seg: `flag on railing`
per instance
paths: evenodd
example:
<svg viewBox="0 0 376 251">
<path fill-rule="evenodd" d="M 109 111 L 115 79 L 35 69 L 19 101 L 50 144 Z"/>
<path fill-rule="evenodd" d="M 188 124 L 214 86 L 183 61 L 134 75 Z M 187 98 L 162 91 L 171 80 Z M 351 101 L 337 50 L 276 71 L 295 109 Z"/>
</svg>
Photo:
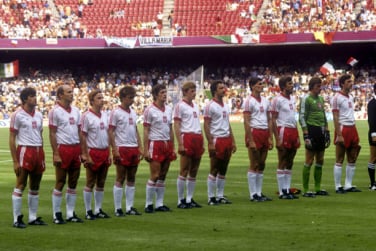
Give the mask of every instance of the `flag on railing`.
<svg viewBox="0 0 376 251">
<path fill-rule="evenodd" d="M 16 60 L 9 63 L 1 64 L 0 65 L 0 78 L 8 78 L 15 77 L 19 75 L 19 62 L 20 61 Z"/>
<path fill-rule="evenodd" d="M 351 65 L 352 67 L 359 62 L 358 61 L 358 60 L 352 57 L 351 57 L 347 60 L 347 64 Z"/>
</svg>

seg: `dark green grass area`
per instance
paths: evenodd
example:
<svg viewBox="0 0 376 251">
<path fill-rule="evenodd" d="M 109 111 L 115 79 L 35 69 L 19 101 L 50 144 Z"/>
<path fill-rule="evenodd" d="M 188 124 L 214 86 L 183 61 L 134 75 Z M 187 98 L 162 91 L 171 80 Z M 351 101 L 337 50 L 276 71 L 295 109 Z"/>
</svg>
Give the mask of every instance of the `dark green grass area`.
<svg viewBox="0 0 376 251">
<path fill-rule="evenodd" d="M 45 129 L 45 147 L 47 168 L 41 184 L 39 214 L 49 225 L 45 227 L 28 226 L 25 230 L 12 228 L 12 212 L 11 195 L 15 181 L 8 145 L 8 129 L 0 129 L 0 136 L 3 143 L 0 147 L 0 250 L 168 250 L 326 250 L 374 250 L 374 213 L 376 209 L 376 193 L 368 190 L 369 183 L 367 169 L 369 150 L 367 139 L 367 121 L 357 121 L 362 146 L 353 183 L 364 192 L 338 195 L 334 192 L 333 166 L 335 161 L 333 145 L 327 149 L 323 171 L 322 187 L 331 194 L 327 197 L 305 198 L 301 197 L 297 200 L 287 201 L 278 199 L 276 175 L 277 156 L 275 149 L 270 151 L 264 177 L 264 193 L 274 199 L 270 202 L 258 203 L 250 202 L 246 175 L 249 164 L 246 148 L 244 146 L 244 132 L 242 124 L 236 123 L 232 125 L 236 137 L 238 150 L 233 156 L 227 176 L 225 194 L 234 203 L 231 205 L 207 206 L 206 180 L 209 168 L 209 161 L 206 152 L 198 175 L 195 196 L 195 200 L 203 205 L 203 208 L 184 210 L 176 208 L 177 201 L 176 180 L 178 173 L 178 161 L 173 162 L 166 181 L 165 204 L 172 208 L 174 212 L 116 218 L 114 215 L 112 188 L 114 181 L 114 166 L 111 166 L 105 189 L 103 210 L 113 216 L 109 219 L 89 221 L 79 224 L 53 225 L 52 220 L 52 209 L 51 194 L 54 184 L 54 171 L 51 159 L 52 155 L 48 141 L 48 128 Z M 147 162 L 142 161 L 137 177 L 136 186 L 135 207 L 143 212 L 145 201 L 145 185 L 149 174 Z M 301 188 L 302 169 L 304 160 L 304 147 L 298 151 L 294 164 L 292 186 Z M 77 214 L 83 218 L 85 212 L 82 193 L 85 182 L 85 169 L 82 168 L 81 176 L 77 190 L 78 194 L 76 210 Z M 27 202 L 27 190 L 23 197 L 23 211 L 26 222 L 28 217 Z M 65 215 L 65 200 L 63 200 L 63 215 Z M 313 189 L 313 178 L 311 173 L 311 189 Z M 344 181 L 345 168 L 342 176 Z"/>
</svg>

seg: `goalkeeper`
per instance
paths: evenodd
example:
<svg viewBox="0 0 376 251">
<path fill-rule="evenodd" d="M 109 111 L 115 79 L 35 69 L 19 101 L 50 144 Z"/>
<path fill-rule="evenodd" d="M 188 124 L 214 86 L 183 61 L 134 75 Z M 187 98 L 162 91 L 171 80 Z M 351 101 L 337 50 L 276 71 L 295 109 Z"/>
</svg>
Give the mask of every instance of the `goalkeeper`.
<svg viewBox="0 0 376 251">
<path fill-rule="evenodd" d="M 300 99 L 299 120 L 304 136 L 305 150 L 305 163 L 303 169 L 303 197 L 309 197 L 313 198 L 317 195 L 328 195 L 328 192 L 321 190 L 322 168 L 324 159 L 325 148 L 329 147 L 330 143 L 330 135 L 328 130 L 328 126 L 325 114 L 324 100 L 322 96 L 320 96 L 322 82 L 319 77 L 312 77 L 309 82 L 309 93 Z M 315 159 L 314 170 L 314 186 L 315 192 L 309 192 L 310 169 Z"/>
</svg>

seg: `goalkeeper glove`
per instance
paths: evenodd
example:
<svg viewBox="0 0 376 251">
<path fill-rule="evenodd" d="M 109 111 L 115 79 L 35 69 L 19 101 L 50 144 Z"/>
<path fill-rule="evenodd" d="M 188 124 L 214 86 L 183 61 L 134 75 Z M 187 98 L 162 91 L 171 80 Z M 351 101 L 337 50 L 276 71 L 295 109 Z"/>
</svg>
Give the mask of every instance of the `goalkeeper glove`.
<svg viewBox="0 0 376 251">
<path fill-rule="evenodd" d="M 304 134 L 303 138 L 304 136 L 305 147 L 308 149 L 312 149 L 312 144 L 311 139 L 310 139 L 308 134 Z"/>
</svg>

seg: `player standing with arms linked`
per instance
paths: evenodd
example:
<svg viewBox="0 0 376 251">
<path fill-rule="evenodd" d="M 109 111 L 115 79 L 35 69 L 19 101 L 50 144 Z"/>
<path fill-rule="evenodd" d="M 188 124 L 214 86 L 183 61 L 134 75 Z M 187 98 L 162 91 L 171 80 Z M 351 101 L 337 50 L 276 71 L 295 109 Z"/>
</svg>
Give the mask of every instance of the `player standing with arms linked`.
<svg viewBox="0 0 376 251">
<path fill-rule="evenodd" d="M 28 205 L 29 209 L 29 225 L 48 225 L 37 216 L 37 212 L 39 203 L 39 192 L 40 184 L 45 168 L 45 157 L 43 147 L 43 140 L 42 136 L 43 128 L 43 117 L 41 113 L 35 109 L 37 102 L 36 90 L 30 87 L 26 87 L 20 92 L 21 107 L 12 114 L 10 124 L 9 146 L 13 162 L 13 166 L 16 177 L 16 185 L 13 191 L 12 196 L 13 212 L 14 222 L 13 227 L 18 228 L 25 228 L 26 224 L 22 220 L 23 216 L 21 212 L 22 202 L 22 195 L 24 190 L 27 185 L 28 177 L 29 181 Z"/>
<path fill-rule="evenodd" d="M 295 99 L 292 95 L 293 91 L 293 84 L 291 76 L 282 76 L 279 80 L 279 88 L 281 89 L 281 93 L 272 100 L 272 106 L 271 110 L 272 116 L 273 131 L 276 142 L 276 146 L 278 153 L 277 181 L 279 190 L 279 199 L 297 199 L 298 197 L 290 192 L 291 184 L 293 163 L 297 150 L 300 146 L 299 136 L 297 126 L 297 122 L 295 118 L 296 108 L 296 104 Z"/>
<path fill-rule="evenodd" d="M 102 111 L 104 103 L 104 98 L 102 92 L 98 89 L 96 90 L 92 90 L 88 95 L 89 101 L 91 108 L 82 114 L 80 123 L 81 127 L 82 161 L 86 170 L 86 185 L 83 192 L 84 201 L 86 212 L 86 219 L 91 220 L 98 218 L 109 218 L 108 214 L 102 210 L 102 206 L 104 194 L 104 188 L 107 176 L 109 166 L 111 165 L 111 161 L 109 153 L 108 122 L 108 118 L 107 113 Z M 94 198 L 94 202 L 95 208 L 93 213 L 91 205 L 94 185 L 95 185 Z"/>
<path fill-rule="evenodd" d="M 178 203 L 178 208 L 184 209 L 193 208 L 199 208 L 202 206 L 193 200 L 193 196 L 196 183 L 196 178 L 203 152 L 204 152 L 202 131 L 200 123 L 199 108 L 193 101 L 196 95 L 196 86 L 194 82 L 185 82 L 182 86 L 183 99 L 178 103 L 177 103 L 174 109 L 174 128 L 176 139 L 178 143 L 178 152 L 180 155 L 180 172 L 177 181 Z M 186 185 L 186 198 L 184 198 L 184 191 Z"/>
<path fill-rule="evenodd" d="M 335 136 L 334 140 L 336 147 L 336 162 L 334 166 L 334 177 L 336 193 L 342 194 L 348 192 L 361 192 L 361 190 L 357 189 L 352 183 L 355 172 L 356 161 L 360 151 L 359 138 L 355 123 L 354 108 L 354 101 L 352 96 L 350 93 L 352 89 L 354 81 L 350 74 L 345 74 L 340 76 L 338 81 L 341 89 L 334 97 L 332 101 L 332 109 L 335 132 Z M 345 155 L 346 155 L 347 159 L 346 171 L 345 186 L 341 186 L 342 167 Z"/>
<path fill-rule="evenodd" d="M 204 110 L 204 129 L 206 138 L 208 142 L 208 148 L 210 159 L 210 172 L 207 179 L 208 199 L 208 205 L 231 204 L 231 201 L 224 197 L 225 180 L 228 167 L 232 154 L 236 152 L 236 146 L 229 119 L 229 109 L 228 105 L 224 103 L 223 99 L 226 91 L 226 86 L 222 81 L 218 80 L 213 82 L 210 87 L 210 90 L 213 98 L 206 106 Z"/>
<path fill-rule="evenodd" d="M 81 150 L 80 139 L 80 128 L 79 124 L 80 120 L 80 112 L 78 108 L 71 105 L 73 101 L 73 91 L 71 85 L 65 84 L 58 87 L 56 93 L 57 99 L 57 103 L 49 113 L 49 134 L 50 142 L 53 153 L 53 163 L 55 167 L 56 183 L 52 195 L 53 216 L 55 224 L 64 224 L 66 223 L 62 217 L 61 207 L 63 192 L 62 192 L 68 175 L 68 187 L 66 193 L 66 218 L 68 222 L 79 223 L 83 223 L 83 220 L 78 217 L 74 210 L 75 208 L 77 195 L 76 188 L 80 173 L 81 160 L 80 159 Z"/>
<path fill-rule="evenodd" d="M 166 176 L 169 170 L 170 162 L 176 159 L 176 154 L 174 150 L 174 136 L 172 128 L 172 108 L 166 105 L 167 99 L 167 91 L 166 86 L 157 83 L 152 89 L 153 103 L 145 109 L 144 116 L 144 159 L 149 162 L 150 172 L 150 176 L 146 186 L 146 198 L 145 213 L 154 213 L 154 211 L 165 212 L 171 211 L 170 208 L 164 205 L 165 183 Z M 156 197 L 156 206 L 154 210 L 153 203 L 154 197 Z"/>
<path fill-rule="evenodd" d="M 368 172 L 370 180 L 370 187 L 369 185 L 370 190 L 376 190 L 375 175 L 376 152 L 376 84 L 374 84 L 373 89 L 373 96 L 370 100 L 367 105 L 368 121 L 369 129 L 368 136 L 370 148 L 370 158 L 368 164 Z"/>
<path fill-rule="evenodd" d="M 325 190 L 321 190 L 322 168 L 324 161 L 325 148 L 329 147 L 330 143 L 330 137 L 325 112 L 325 106 L 323 97 L 320 96 L 322 81 L 319 77 L 312 77 L 309 82 L 309 94 L 301 98 L 299 113 L 299 119 L 304 137 L 305 147 L 305 162 L 302 175 L 303 179 L 303 197 L 315 197 L 315 195 L 320 195 L 324 196 L 329 194 Z M 309 188 L 310 170 L 315 158 L 316 162 L 314 168 L 314 172 L 315 192 L 308 192 Z"/>
<path fill-rule="evenodd" d="M 135 186 L 135 182 L 138 165 L 143 156 L 143 151 L 141 139 L 137 127 L 137 116 L 135 112 L 131 107 L 134 101 L 136 90 L 131 86 L 126 86 L 119 90 L 119 96 L 121 104 L 112 111 L 110 117 L 109 135 L 110 139 L 110 144 L 112 148 L 112 152 L 114 163 L 116 166 L 116 179 L 113 191 L 115 211 L 115 216 L 120 217 L 125 216 L 122 207 L 123 188 L 125 180 L 127 178 L 125 189 L 125 198 L 126 214 L 131 215 L 141 215 L 134 206 Z"/>
<path fill-rule="evenodd" d="M 246 98 L 245 102 L 243 115 L 244 119 L 245 139 L 246 146 L 248 150 L 248 156 L 250 161 L 250 165 L 247 176 L 248 180 L 248 186 L 250 194 L 250 201 L 257 202 L 269 201 L 272 199 L 262 194 L 263 174 L 265 167 L 265 163 L 268 153 L 273 147 L 271 115 L 269 111 L 270 107 L 270 103 L 265 97 L 261 96 L 264 86 L 261 78 L 254 77 L 249 80 L 249 87 L 253 93 Z"/>
</svg>

